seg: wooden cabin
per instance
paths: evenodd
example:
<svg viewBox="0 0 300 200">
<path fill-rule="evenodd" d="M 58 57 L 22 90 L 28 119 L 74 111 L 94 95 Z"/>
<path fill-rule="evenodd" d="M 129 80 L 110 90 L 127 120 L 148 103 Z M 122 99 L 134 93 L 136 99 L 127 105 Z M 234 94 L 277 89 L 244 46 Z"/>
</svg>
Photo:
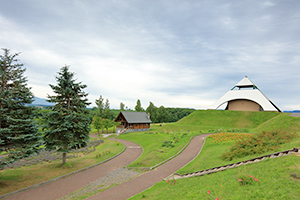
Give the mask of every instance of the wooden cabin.
<svg viewBox="0 0 300 200">
<path fill-rule="evenodd" d="M 116 131 L 117 134 L 120 134 L 128 132 L 147 131 L 149 131 L 151 122 L 150 116 L 151 115 L 144 112 L 133 112 L 121 111 L 118 115 L 114 121 L 117 122 L 117 126 Z"/>
</svg>

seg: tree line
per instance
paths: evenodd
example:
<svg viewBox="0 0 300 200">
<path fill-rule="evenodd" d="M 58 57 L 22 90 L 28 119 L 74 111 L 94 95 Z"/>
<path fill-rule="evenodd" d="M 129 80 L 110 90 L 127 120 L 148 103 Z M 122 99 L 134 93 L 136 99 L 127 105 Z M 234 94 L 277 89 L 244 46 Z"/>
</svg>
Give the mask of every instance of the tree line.
<svg viewBox="0 0 300 200">
<path fill-rule="evenodd" d="M 171 108 L 157 107 L 151 102 L 146 110 L 142 108 L 140 100 L 138 100 L 134 110 L 128 109 L 124 103 L 120 103 L 120 110 L 112 110 L 108 99 L 104 100 L 101 95 L 95 102 L 96 106 L 91 110 L 86 108 L 89 104 L 87 97 L 88 94 L 83 90 L 88 86 L 80 82 L 76 82 L 75 73 L 70 71 L 69 66 L 62 67 L 55 77 L 56 85 L 48 84 L 55 95 L 47 95 L 47 101 L 53 103 L 53 105 L 44 110 L 37 110 L 37 108 L 29 106 L 34 100 L 34 96 L 30 88 L 27 84 L 28 80 L 24 75 L 25 70 L 24 66 L 17 58 L 20 53 L 10 54 L 9 49 L 3 49 L 4 54 L 0 56 L 0 170 L 7 164 L 26 157 L 39 153 L 42 149 L 51 150 L 55 150 L 62 153 L 62 166 L 66 163 L 67 153 L 74 149 L 79 149 L 87 146 L 91 124 L 99 132 L 115 125 L 114 120 L 119 111 L 128 111 L 145 112 L 150 113 L 152 123 L 174 122 L 191 113 L 194 109 Z M 40 119 L 36 123 L 36 118 Z"/>
</svg>

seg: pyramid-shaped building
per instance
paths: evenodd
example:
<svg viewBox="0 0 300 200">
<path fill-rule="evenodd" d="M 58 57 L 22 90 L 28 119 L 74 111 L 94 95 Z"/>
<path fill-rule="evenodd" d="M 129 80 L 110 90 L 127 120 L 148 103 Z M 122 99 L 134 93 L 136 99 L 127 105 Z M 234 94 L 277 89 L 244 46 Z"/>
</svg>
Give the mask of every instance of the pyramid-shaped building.
<svg viewBox="0 0 300 200">
<path fill-rule="evenodd" d="M 246 76 L 229 91 L 207 109 L 215 110 L 219 109 L 219 108 L 227 103 L 225 110 L 251 111 L 271 111 L 282 112 L 275 104 L 266 97 L 250 79 Z"/>
</svg>

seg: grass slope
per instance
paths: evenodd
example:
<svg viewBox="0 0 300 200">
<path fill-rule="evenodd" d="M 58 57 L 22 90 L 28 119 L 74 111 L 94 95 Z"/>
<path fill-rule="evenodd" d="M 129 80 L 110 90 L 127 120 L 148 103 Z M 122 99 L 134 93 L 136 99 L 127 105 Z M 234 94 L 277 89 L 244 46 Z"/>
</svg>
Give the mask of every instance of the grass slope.
<svg viewBox="0 0 300 200">
<path fill-rule="evenodd" d="M 229 111 L 203 110 L 199 110 L 194 112 L 188 116 L 178 121 L 175 125 L 182 125 L 187 126 L 187 125 L 200 127 L 198 128 L 203 129 L 235 129 L 233 128 L 242 129 L 252 129 L 269 120 L 276 116 L 282 114 L 277 112 L 263 112 Z"/>
<path fill-rule="evenodd" d="M 260 132 L 264 130 L 267 131 L 269 131 L 281 129 L 288 131 L 295 131 L 299 133 L 300 131 L 300 117 L 294 117 L 290 116 L 290 113 L 282 113 L 282 114 L 267 121 L 267 123 L 264 123 L 257 127 L 255 131 Z"/>
<path fill-rule="evenodd" d="M 199 177 L 189 178 L 177 180 L 173 186 L 174 181 L 170 184 L 165 181 L 162 181 L 145 191 L 131 198 L 132 200 L 137 199 L 149 199 L 153 200 L 172 199 L 217 199 L 243 199 L 247 200 L 258 199 L 271 199 L 275 200 L 290 199 L 296 199 L 300 196 L 299 183 L 300 172 L 299 171 L 299 156 L 293 155 L 272 159 L 268 159 L 262 162 L 248 165 L 232 169 L 225 170 L 225 171 Z M 248 185 L 240 185 L 239 178 L 247 177 L 248 174 L 260 180 Z M 209 190 L 211 194 L 207 194 Z"/>
</svg>

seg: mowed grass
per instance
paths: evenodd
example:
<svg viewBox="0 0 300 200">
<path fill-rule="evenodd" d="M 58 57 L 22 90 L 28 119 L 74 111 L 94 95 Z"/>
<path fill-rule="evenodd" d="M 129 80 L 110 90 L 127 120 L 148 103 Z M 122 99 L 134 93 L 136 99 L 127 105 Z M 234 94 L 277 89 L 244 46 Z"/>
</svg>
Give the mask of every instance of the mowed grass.
<svg viewBox="0 0 300 200">
<path fill-rule="evenodd" d="M 221 129 L 253 129 L 276 116 L 282 114 L 277 112 L 259 112 L 241 111 L 207 110 L 199 110 L 192 113 L 188 116 L 178 121 L 175 125 L 181 126 L 179 125 L 185 126 L 190 125 L 192 129 L 198 127 L 198 130 Z"/>
<path fill-rule="evenodd" d="M 137 143 L 143 147 L 143 152 L 141 156 L 128 167 L 151 167 L 169 158 L 174 155 L 182 149 L 190 139 L 190 135 L 178 133 L 179 132 L 162 132 L 152 131 L 146 132 L 134 132 L 123 134 L 117 137 L 120 139 L 128 140 Z M 176 145 L 173 148 L 169 147 L 162 147 L 162 145 L 166 140 L 170 141 L 174 141 L 174 138 L 177 138 L 178 142 L 173 143 Z"/>
<path fill-rule="evenodd" d="M 272 159 L 268 159 L 261 162 L 232 169 L 228 169 L 224 171 L 203 176 L 176 180 L 175 184 L 173 180 L 170 184 L 165 181 L 162 181 L 145 191 L 131 198 L 131 200 L 140 199 L 162 200 L 167 199 L 214 199 L 218 198 L 219 200 L 228 199 L 270 199 L 274 200 L 293 199 L 298 199 L 300 195 L 299 184 L 300 173 L 299 168 L 299 156 L 295 155 L 291 155 Z M 247 176 L 249 174 L 260 181 L 252 184 L 240 185 L 239 179 Z M 207 194 L 209 190 L 211 194 Z"/>
<path fill-rule="evenodd" d="M 281 113 L 281 114 L 275 117 L 270 119 L 266 122 L 256 127 L 256 132 L 266 131 L 279 130 L 279 129 L 287 131 L 300 132 L 300 117 L 294 117 L 290 116 L 290 113 Z"/>
<path fill-rule="evenodd" d="M 67 159 L 67 164 L 61 168 L 61 161 L 57 161 L 49 163 L 47 162 L 40 164 L 24 167 L 13 169 L 9 169 L 0 171 L 0 195 L 1 195 L 24 188 L 49 180 L 53 178 L 61 176 L 95 164 L 105 160 L 115 155 L 123 150 L 124 146 L 125 145 L 119 144 L 115 141 L 104 139 L 105 142 L 96 147 L 96 151 L 93 152 L 84 156 L 82 155 L 78 158 Z M 102 156 L 95 156 L 100 153 L 102 153 Z"/>
</svg>

